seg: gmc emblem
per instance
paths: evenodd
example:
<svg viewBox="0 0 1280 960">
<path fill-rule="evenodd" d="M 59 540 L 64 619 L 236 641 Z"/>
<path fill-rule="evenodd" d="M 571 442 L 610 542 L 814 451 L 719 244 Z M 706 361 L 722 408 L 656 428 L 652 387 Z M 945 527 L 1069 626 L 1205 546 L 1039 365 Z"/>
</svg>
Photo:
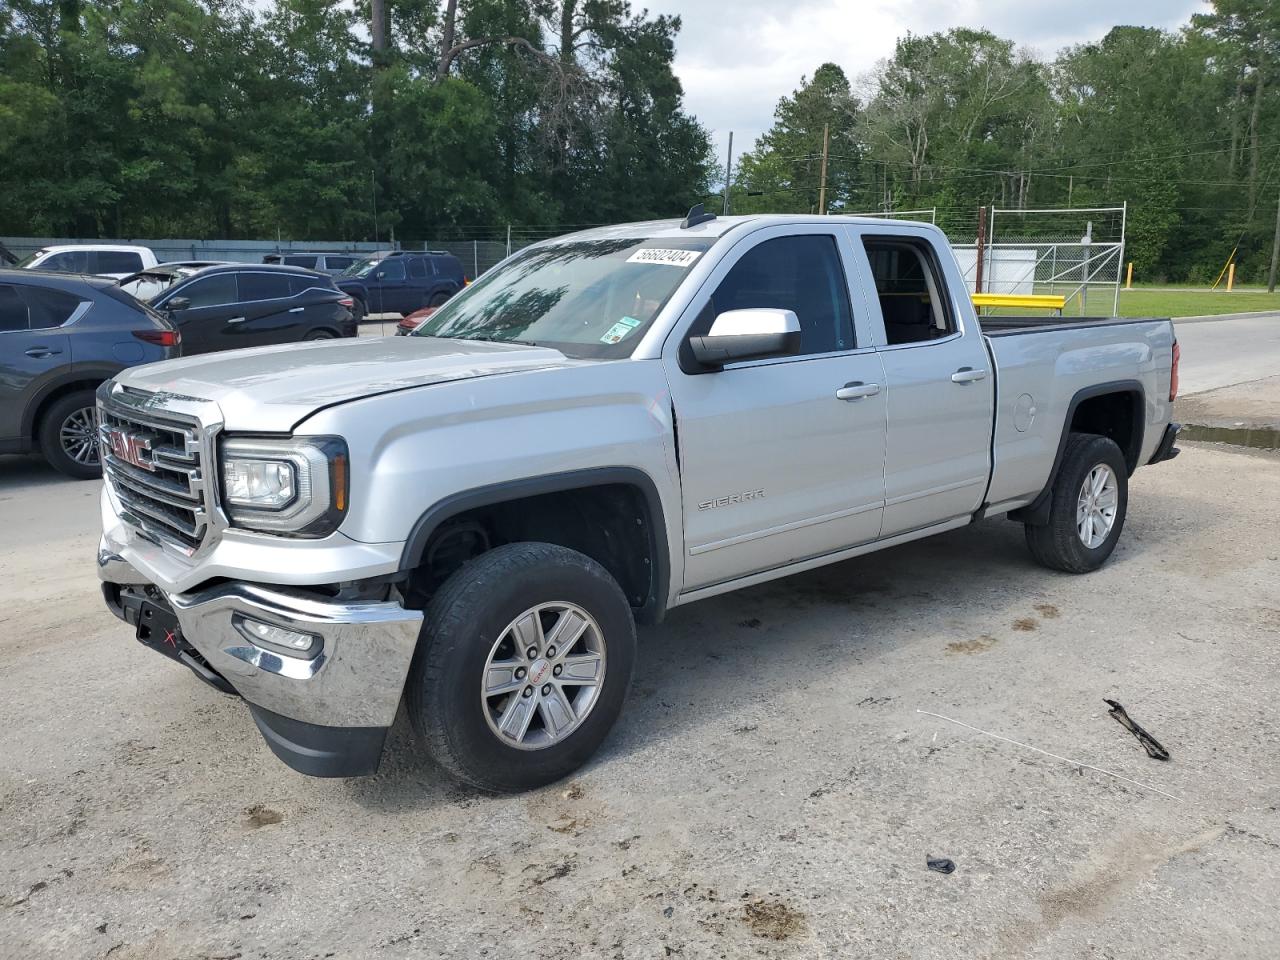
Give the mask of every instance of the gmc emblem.
<svg viewBox="0 0 1280 960">
<path fill-rule="evenodd" d="M 111 427 L 105 429 L 106 438 L 113 456 L 135 467 L 154 472 L 155 466 L 150 460 L 142 458 L 142 452 L 150 450 L 150 440 L 146 438 Z"/>
</svg>

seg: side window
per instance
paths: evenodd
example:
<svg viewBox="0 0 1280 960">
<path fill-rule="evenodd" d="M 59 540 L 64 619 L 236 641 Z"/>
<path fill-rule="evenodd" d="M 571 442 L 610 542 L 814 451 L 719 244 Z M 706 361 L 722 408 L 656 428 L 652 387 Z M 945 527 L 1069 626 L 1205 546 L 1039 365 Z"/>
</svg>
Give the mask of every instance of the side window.
<svg viewBox="0 0 1280 960">
<path fill-rule="evenodd" d="M 864 245 L 870 264 L 882 313 L 888 345 L 925 342 L 949 336 L 955 332 L 956 328 L 943 292 L 944 288 L 932 248 L 924 241 L 912 239 L 866 236 Z"/>
<path fill-rule="evenodd" d="M 827 235 L 801 235 L 764 241 L 745 253 L 730 270 L 712 295 L 710 311 L 704 311 L 695 327 L 705 322 L 708 329 L 715 316 L 730 310 L 754 308 L 788 309 L 796 313 L 801 326 L 801 353 L 818 354 L 850 349 L 854 345 L 852 315 L 846 280 L 834 236 Z"/>
<path fill-rule="evenodd" d="M 309 290 L 314 290 L 318 288 L 323 290 L 336 289 L 333 279 L 327 276 L 319 277 L 312 277 L 297 275 L 293 275 L 288 278 L 290 295 L 295 296 Z"/>
<path fill-rule="evenodd" d="M 236 302 L 238 298 L 235 274 L 218 274 L 195 280 L 175 292 L 175 296 L 189 298 L 191 308 L 207 307 Z"/>
<path fill-rule="evenodd" d="M 125 251 L 91 251 L 89 254 L 90 272 L 103 274 L 108 273 L 133 273 L 143 269 L 142 257 L 137 253 Z"/>
<path fill-rule="evenodd" d="M 291 296 L 290 285 L 290 274 L 273 274 L 246 272 L 239 275 L 239 286 L 240 300 L 245 302 L 287 298 Z"/>
<path fill-rule="evenodd" d="M 379 273 L 384 274 L 380 279 L 384 282 L 400 281 L 405 279 L 405 272 L 402 260 L 398 259 L 387 259 L 378 265 L 375 274 Z"/>
<path fill-rule="evenodd" d="M 0 285 L 0 333 L 19 331 L 24 331 L 28 329 L 28 310 L 26 304 L 14 286 L 8 285 Z"/>
<path fill-rule="evenodd" d="M 29 311 L 31 329 L 50 329 L 59 327 L 66 323 L 81 302 L 81 298 L 63 291 L 27 286 L 20 291 Z"/>
<path fill-rule="evenodd" d="M 291 255 L 283 257 L 283 263 L 287 265 L 302 267 L 309 269 L 315 269 L 318 257 L 314 256 Z"/>
<path fill-rule="evenodd" d="M 88 272 L 88 257 L 86 251 L 65 251 L 53 255 L 41 263 L 37 268 L 50 271 L 59 272 L 84 273 Z"/>
<path fill-rule="evenodd" d="M 330 270 L 344 270 L 349 267 L 355 262 L 354 258 L 345 256 L 326 256 L 325 261 L 325 269 Z"/>
<path fill-rule="evenodd" d="M 408 276 L 415 279 L 425 279 L 428 274 L 426 267 L 426 261 L 420 257 L 413 257 L 408 262 Z"/>
</svg>

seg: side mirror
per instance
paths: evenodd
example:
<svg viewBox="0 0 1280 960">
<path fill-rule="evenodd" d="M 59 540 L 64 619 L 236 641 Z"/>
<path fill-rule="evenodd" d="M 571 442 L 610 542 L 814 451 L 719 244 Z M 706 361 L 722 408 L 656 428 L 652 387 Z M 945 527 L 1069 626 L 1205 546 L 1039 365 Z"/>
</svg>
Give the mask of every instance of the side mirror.
<svg viewBox="0 0 1280 960">
<path fill-rule="evenodd" d="M 793 311 L 768 308 L 753 308 L 727 311 L 718 315 L 707 335 L 690 337 L 689 342 L 695 359 L 705 366 L 718 368 L 728 363 L 746 360 L 799 354 L 801 346 L 801 330 L 798 318 Z"/>
<path fill-rule="evenodd" d="M 386 275 L 385 271 L 379 271 L 375 273 L 375 279 L 380 279 L 378 280 L 385 279 Z"/>
<path fill-rule="evenodd" d="M 166 309 L 171 312 L 175 312 L 185 310 L 190 306 L 190 302 L 189 298 L 180 296 L 171 298 L 165 305 Z"/>
</svg>

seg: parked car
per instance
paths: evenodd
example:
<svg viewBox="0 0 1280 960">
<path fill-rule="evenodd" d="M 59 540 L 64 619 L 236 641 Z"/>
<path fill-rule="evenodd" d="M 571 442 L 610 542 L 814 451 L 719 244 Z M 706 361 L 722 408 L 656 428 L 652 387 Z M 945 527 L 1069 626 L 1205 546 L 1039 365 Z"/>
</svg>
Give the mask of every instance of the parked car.
<svg viewBox="0 0 1280 960">
<path fill-rule="evenodd" d="M 412 252 L 408 251 L 391 251 L 374 255 L 354 265 L 338 278 L 338 287 L 354 297 L 357 321 L 369 314 L 397 313 L 404 316 L 427 306 L 440 306 L 469 283 L 459 259 L 445 251 Z"/>
<path fill-rule="evenodd" d="M 124 293 L 109 279 L 9 269 L 0 270 L 0 453 L 40 452 L 56 470 L 81 479 L 101 475 L 94 394 L 97 387 L 127 367 L 177 356 L 180 336 L 164 317 Z"/>
<path fill-rule="evenodd" d="M 17 266 L 24 269 L 35 269 L 52 272 L 71 273 L 104 276 L 120 279 L 130 274 L 156 265 L 158 261 L 153 251 L 145 246 L 100 244 L 77 244 L 44 247 L 19 262 Z"/>
<path fill-rule="evenodd" d="M 119 280 L 119 286 L 126 292 L 140 300 L 150 301 L 174 284 L 192 275 L 201 269 L 226 263 L 226 261 L 176 261 L 162 264 L 131 274 Z"/>
<path fill-rule="evenodd" d="M 657 623 L 669 608 L 1003 515 L 1023 525 L 1032 558 L 1057 572 L 1094 572 L 1111 556 L 1125 523 L 1130 474 L 1175 456 L 1178 348 L 1169 319 L 978 318 L 946 236 L 931 224 L 816 216 L 710 216 L 696 209 L 683 221 L 641 223 L 576 233 L 521 250 L 403 338 L 369 338 L 297 352 L 255 351 L 128 370 L 99 392 L 102 417 L 126 442 L 161 423 L 195 457 L 202 483 L 189 483 L 190 465 L 165 470 L 162 480 L 181 491 L 163 502 L 128 469 L 108 469 L 98 567 L 108 605 L 147 644 L 246 700 L 272 751 L 297 770 L 322 777 L 372 774 L 402 701 L 425 749 L 450 774 L 488 791 L 529 789 L 567 775 L 594 753 L 621 712 L 636 655 L 636 622 Z"/>
<path fill-rule="evenodd" d="M 269 265 L 225 264 L 196 270 L 154 297 L 151 306 L 165 314 L 182 333 L 184 356 L 238 348 L 354 336 L 359 332 L 352 313 L 353 299 L 338 289 L 330 276 L 299 268 Z"/>
<path fill-rule="evenodd" d="M 402 318 L 397 324 L 395 336 L 408 336 L 420 324 L 436 312 L 440 307 L 430 306 L 416 311 Z"/>
<path fill-rule="evenodd" d="M 266 254 L 263 258 L 263 263 L 300 267 L 337 276 L 362 259 L 362 255 L 325 252 L 290 252 Z"/>
</svg>

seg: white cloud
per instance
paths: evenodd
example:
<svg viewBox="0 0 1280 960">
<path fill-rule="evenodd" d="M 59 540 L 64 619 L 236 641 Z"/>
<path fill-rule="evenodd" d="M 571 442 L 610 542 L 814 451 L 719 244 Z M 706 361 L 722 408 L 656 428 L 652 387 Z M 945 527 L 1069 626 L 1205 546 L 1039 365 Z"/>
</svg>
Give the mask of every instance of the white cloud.
<svg viewBox="0 0 1280 960">
<path fill-rule="evenodd" d="M 635 7 L 648 6 L 653 13 L 680 14 L 684 25 L 677 41 L 676 69 L 685 89 L 687 107 L 712 133 L 718 156 L 723 158 L 729 130 L 734 131 L 734 155 L 746 150 L 771 123 L 777 99 L 798 87 L 801 76 L 809 76 L 825 61 L 837 62 L 853 80 L 892 53 L 896 39 L 907 32 L 922 34 L 963 26 L 986 28 L 1048 58 L 1065 45 L 1100 39 L 1117 22 L 1174 29 L 1205 8 L 1203 0 L 1130 0 L 1121 7 L 1112 0 L 786 0 L 635 0 Z"/>
</svg>

